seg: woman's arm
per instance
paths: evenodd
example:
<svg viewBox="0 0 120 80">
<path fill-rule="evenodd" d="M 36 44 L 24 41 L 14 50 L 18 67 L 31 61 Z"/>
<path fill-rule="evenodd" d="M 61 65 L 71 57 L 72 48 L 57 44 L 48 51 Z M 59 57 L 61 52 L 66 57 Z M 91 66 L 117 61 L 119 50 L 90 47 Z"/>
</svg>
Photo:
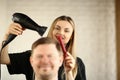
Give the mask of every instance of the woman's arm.
<svg viewBox="0 0 120 80">
<path fill-rule="evenodd" d="M 66 80 L 74 80 L 72 71 L 68 71 L 70 72 L 66 72 Z"/>
<path fill-rule="evenodd" d="M 73 71 L 75 67 L 75 63 L 76 65 L 75 60 L 69 52 L 67 52 L 67 56 L 65 58 L 64 63 L 65 71 L 66 75 L 65 73 L 66 79 L 67 80 L 74 80 Z"/>
<path fill-rule="evenodd" d="M 2 41 L 0 46 L 2 49 L 2 44 L 3 44 L 6 39 L 7 41 L 7 39 L 9 35 L 10 34 L 21 35 L 23 31 L 22 27 L 18 24 L 16 23 L 12 23 L 9 27 L 5 34 L 3 41 Z M 0 58 L 1 62 L 0 60 L 0 64 L 10 64 L 10 59 L 8 53 L 8 45 L 6 45 L 2 50 L 0 54 L 1 55 Z"/>
<path fill-rule="evenodd" d="M 0 56 L 1 54 L 0 58 L 1 62 L 0 60 L 0 64 L 10 64 L 10 60 L 8 54 L 8 45 L 7 45 L 2 49 L 1 50 L 2 46 L 2 45 L 7 38 L 8 37 L 7 33 L 4 37 L 4 38 L 0 46 L 1 48 L 0 47 L 1 51 Z"/>
</svg>

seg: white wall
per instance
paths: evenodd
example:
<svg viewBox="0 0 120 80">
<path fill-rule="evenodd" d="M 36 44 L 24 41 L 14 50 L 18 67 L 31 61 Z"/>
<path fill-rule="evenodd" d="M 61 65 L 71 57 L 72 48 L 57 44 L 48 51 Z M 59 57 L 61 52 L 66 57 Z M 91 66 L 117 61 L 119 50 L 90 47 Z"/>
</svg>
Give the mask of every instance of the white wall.
<svg viewBox="0 0 120 80">
<path fill-rule="evenodd" d="M 81 57 L 85 64 L 86 68 L 87 80 L 116 80 L 116 60 L 115 41 L 115 23 L 114 0 L 49 0 L 51 1 L 45 0 L 33 0 L 35 1 L 29 0 L 0 0 L 0 8 L 1 12 L 0 19 L 0 35 L 1 33 L 0 39 L 1 43 L 4 34 L 6 30 L 12 21 L 11 19 L 14 12 L 22 12 L 26 14 L 32 18 L 35 22 L 41 25 L 50 26 L 53 20 L 57 17 L 61 15 L 67 15 L 71 16 L 74 20 L 76 24 L 77 42 L 76 48 L 78 57 Z M 31 45 L 34 41 L 40 37 L 36 32 L 30 30 L 26 30 L 23 34 L 22 36 L 19 36 L 13 41 L 10 44 L 9 52 L 19 52 L 24 51 L 28 49 L 30 49 Z M 1 80 L 25 80 L 25 76 L 21 75 L 9 75 L 5 65 L 2 65 L 1 72 Z M 44 36 L 46 36 L 47 32 L 46 32 Z"/>
</svg>

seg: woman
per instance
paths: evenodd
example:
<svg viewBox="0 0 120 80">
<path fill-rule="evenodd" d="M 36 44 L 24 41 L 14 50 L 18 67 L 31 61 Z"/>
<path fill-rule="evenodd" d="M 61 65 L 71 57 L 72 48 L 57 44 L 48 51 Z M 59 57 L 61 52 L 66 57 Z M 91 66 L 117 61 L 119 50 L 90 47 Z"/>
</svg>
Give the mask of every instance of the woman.
<svg viewBox="0 0 120 80">
<path fill-rule="evenodd" d="M 70 80 L 86 80 L 85 68 L 84 64 L 80 58 L 76 57 L 76 55 L 74 51 L 75 39 L 75 25 L 73 20 L 68 16 L 61 16 L 57 18 L 56 18 L 53 22 L 50 28 L 50 31 L 48 33 L 48 37 L 53 37 L 51 38 L 56 39 L 56 36 L 60 35 L 61 37 L 62 35 L 62 40 L 65 46 L 67 51 L 67 55 L 64 61 L 65 63 L 65 65 L 61 67 L 58 74 L 59 74 L 58 76 L 59 80 L 67 78 L 65 79 Z M 32 80 L 33 76 L 33 71 L 30 65 L 29 59 L 31 52 L 31 50 L 29 50 L 21 53 L 24 53 L 22 54 L 15 53 L 13 54 L 9 54 L 8 56 L 8 51 L 7 51 L 8 46 L 7 46 L 3 49 L 1 57 L 2 58 L 1 61 L 2 64 L 7 64 L 8 70 L 10 74 L 25 74 L 25 75 L 27 79 L 28 80 Z M 6 40 L 9 34 L 21 35 L 24 30 L 20 25 L 16 23 L 12 23 L 9 28 L 5 36 L 4 40 Z M 67 72 L 64 72 L 65 71 Z"/>
</svg>

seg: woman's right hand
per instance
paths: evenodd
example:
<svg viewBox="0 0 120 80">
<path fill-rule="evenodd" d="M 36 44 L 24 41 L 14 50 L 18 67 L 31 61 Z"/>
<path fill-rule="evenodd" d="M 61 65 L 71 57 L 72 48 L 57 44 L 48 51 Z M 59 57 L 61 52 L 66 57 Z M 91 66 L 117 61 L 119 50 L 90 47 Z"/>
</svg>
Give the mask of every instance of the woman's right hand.
<svg viewBox="0 0 120 80">
<path fill-rule="evenodd" d="M 10 34 L 21 35 L 25 29 L 23 28 L 22 27 L 20 24 L 16 23 L 11 23 L 8 29 L 7 30 L 6 35 L 5 33 L 6 37 Z"/>
</svg>

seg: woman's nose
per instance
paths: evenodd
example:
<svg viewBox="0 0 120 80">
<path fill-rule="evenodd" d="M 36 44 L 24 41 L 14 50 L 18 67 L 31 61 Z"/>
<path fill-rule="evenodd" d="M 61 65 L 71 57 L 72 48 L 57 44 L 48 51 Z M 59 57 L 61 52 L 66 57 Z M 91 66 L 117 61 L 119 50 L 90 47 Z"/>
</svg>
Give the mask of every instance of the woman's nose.
<svg viewBox="0 0 120 80">
<path fill-rule="evenodd" d="M 62 35 L 65 33 L 63 32 L 65 31 L 61 30 L 60 29 L 59 34 L 63 34 Z"/>
</svg>

